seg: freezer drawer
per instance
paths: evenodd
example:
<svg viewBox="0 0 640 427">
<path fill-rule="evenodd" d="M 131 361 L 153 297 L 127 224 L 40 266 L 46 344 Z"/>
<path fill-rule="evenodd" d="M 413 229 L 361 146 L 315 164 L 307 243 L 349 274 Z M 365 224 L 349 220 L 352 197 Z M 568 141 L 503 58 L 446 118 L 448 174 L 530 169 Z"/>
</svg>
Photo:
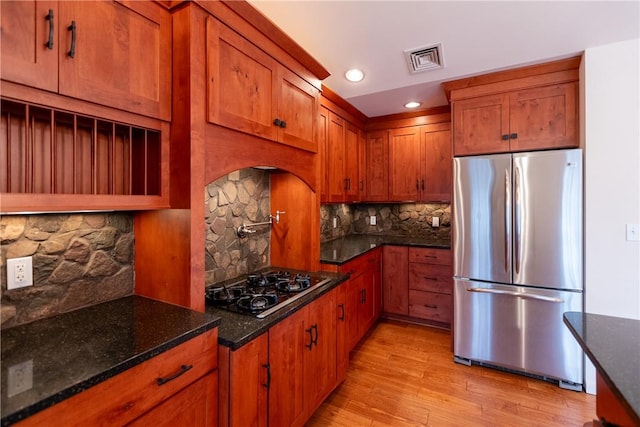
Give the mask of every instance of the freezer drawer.
<svg viewBox="0 0 640 427">
<path fill-rule="evenodd" d="M 563 323 L 562 316 L 565 311 L 582 311 L 582 292 L 577 292 L 536 289 L 519 286 L 501 285 L 465 280 L 455 279 L 454 284 L 454 353 L 457 357 L 491 364 L 510 369 L 578 384 L 583 383 L 583 352 Z"/>
</svg>

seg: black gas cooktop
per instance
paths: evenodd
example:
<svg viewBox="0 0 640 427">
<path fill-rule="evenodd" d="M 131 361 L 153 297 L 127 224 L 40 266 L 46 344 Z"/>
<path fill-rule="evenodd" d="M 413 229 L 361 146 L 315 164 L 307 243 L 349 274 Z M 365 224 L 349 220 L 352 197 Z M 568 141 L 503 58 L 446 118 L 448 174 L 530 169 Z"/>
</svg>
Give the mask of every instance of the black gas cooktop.
<svg viewBox="0 0 640 427">
<path fill-rule="evenodd" d="M 240 313 L 254 316 L 258 318 L 264 318 L 320 286 L 330 281 L 330 279 L 314 273 L 305 273 L 276 270 L 249 274 L 240 278 L 236 281 L 223 285 L 214 285 L 205 289 L 205 297 L 207 304 L 213 305 L 219 308 Z"/>
</svg>

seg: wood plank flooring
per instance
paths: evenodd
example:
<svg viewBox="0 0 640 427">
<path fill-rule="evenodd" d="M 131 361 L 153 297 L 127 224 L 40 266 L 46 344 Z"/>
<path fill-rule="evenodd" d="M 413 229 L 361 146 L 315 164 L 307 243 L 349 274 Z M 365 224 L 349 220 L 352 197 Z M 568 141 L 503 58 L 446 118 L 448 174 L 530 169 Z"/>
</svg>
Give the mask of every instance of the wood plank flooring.
<svg viewBox="0 0 640 427">
<path fill-rule="evenodd" d="M 356 347 L 346 379 L 321 406 L 307 423 L 308 427 L 347 426 L 351 427 L 380 426 L 581 426 L 595 417 L 595 396 L 561 389 L 556 385 L 539 380 L 477 366 L 468 367 L 453 362 L 449 333 L 438 329 L 383 320 L 377 324 L 366 338 Z"/>
</svg>

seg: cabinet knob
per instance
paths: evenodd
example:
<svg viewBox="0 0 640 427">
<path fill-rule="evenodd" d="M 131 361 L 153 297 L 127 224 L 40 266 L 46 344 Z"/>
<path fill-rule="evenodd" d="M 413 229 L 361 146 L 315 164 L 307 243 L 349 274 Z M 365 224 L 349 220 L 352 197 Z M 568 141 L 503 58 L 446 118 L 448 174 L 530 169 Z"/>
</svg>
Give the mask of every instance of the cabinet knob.
<svg viewBox="0 0 640 427">
<path fill-rule="evenodd" d="M 286 121 L 282 120 L 280 124 L 281 129 L 282 128 L 286 128 Z"/>
<path fill-rule="evenodd" d="M 512 139 L 516 139 L 518 138 L 518 134 L 517 133 L 513 133 L 509 135 L 509 138 Z"/>
<path fill-rule="evenodd" d="M 281 126 L 281 120 L 277 118 L 276 118 L 273 123 L 275 125 L 279 127 Z"/>
<path fill-rule="evenodd" d="M 507 134 L 503 134 L 501 137 L 502 140 L 505 141 L 509 140 L 509 135 Z"/>
</svg>

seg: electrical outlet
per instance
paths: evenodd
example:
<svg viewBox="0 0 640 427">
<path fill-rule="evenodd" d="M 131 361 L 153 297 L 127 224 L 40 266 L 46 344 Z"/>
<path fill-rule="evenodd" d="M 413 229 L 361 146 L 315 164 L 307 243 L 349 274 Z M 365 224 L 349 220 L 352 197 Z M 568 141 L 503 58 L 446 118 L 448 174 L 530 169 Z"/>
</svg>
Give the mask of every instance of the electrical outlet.
<svg viewBox="0 0 640 427">
<path fill-rule="evenodd" d="M 8 397 L 11 397 L 28 390 L 33 387 L 33 360 L 30 360 L 8 367 L 7 390 Z"/>
<path fill-rule="evenodd" d="M 25 287 L 33 285 L 32 258 L 31 256 L 27 257 L 23 257 L 19 258 L 7 259 L 7 290 L 10 290 Z"/>
<path fill-rule="evenodd" d="M 433 217 L 432 218 L 432 227 L 439 227 L 440 225 L 439 217 L 435 216 Z"/>
<path fill-rule="evenodd" d="M 333 217 L 333 228 L 337 228 L 337 217 Z"/>
<path fill-rule="evenodd" d="M 371 216 L 370 217 L 370 225 L 376 225 L 377 223 L 377 217 L 373 215 Z"/>
</svg>

